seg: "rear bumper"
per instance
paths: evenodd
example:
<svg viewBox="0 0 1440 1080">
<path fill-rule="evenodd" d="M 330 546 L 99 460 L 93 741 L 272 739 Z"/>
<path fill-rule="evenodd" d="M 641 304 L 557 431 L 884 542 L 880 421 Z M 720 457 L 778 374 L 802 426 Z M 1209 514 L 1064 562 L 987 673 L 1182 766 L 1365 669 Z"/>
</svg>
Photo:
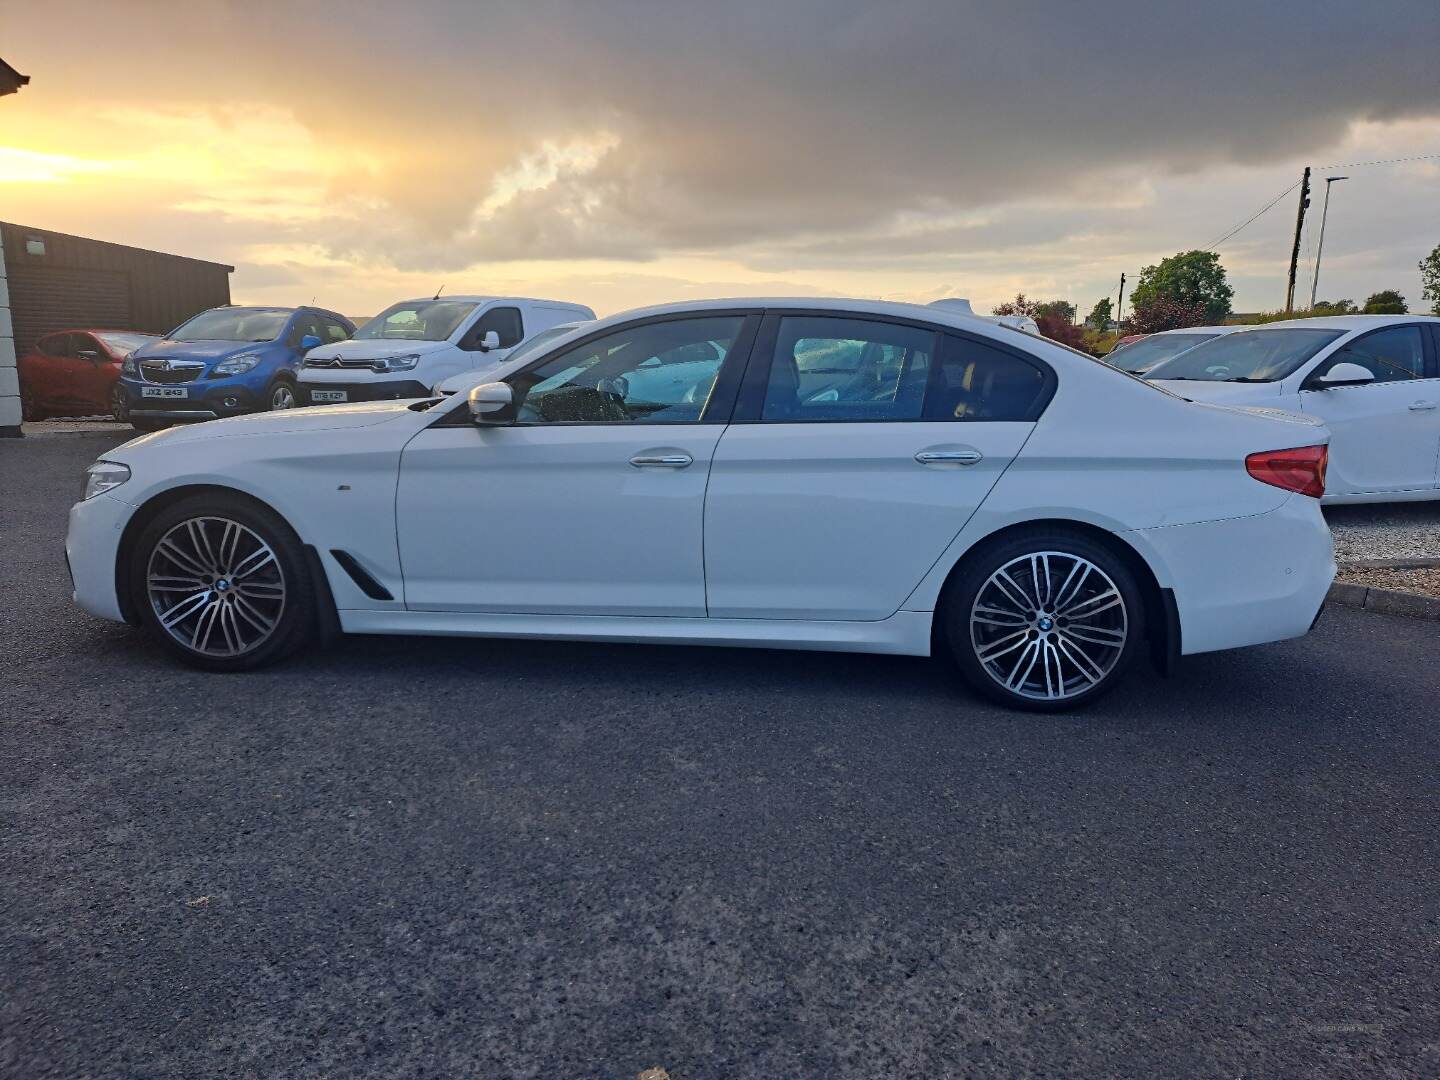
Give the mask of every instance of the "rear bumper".
<svg viewBox="0 0 1440 1080">
<path fill-rule="evenodd" d="M 1316 500 L 1297 495 L 1267 514 L 1186 525 L 1137 530 L 1123 534 L 1145 555 L 1165 586 L 1173 589 L 1181 630 L 1181 653 L 1190 654 L 1247 646 L 1302 636 L 1314 625 L 1335 575 L 1333 540 Z"/>
</svg>

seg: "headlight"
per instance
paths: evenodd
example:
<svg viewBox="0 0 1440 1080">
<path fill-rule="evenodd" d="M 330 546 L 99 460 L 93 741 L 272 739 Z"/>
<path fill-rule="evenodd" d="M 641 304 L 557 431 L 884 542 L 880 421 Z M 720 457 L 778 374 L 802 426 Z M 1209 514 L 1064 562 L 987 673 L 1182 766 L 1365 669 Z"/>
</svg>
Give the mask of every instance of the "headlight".
<svg viewBox="0 0 1440 1080">
<path fill-rule="evenodd" d="M 138 366 L 133 354 L 127 355 L 124 359 L 122 365 L 122 373 L 128 375 L 136 375 L 138 372 Z"/>
<path fill-rule="evenodd" d="M 378 374 L 412 369 L 417 365 L 420 358 L 418 354 L 396 356 L 375 360 L 371 366 L 373 371 Z"/>
<path fill-rule="evenodd" d="M 251 370 L 261 362 L 262 357 L 258 354 L 243 354 L 229 358 L 216 365 L 212 372 L 211 377 L 238 375 L 243 374 Z"/>
<path fill-rule="evenodd" d="M 131 471 L 128 466 L 119 463 L 101 460 L 94 463 L 87 469 L 86 480 L 82 501 L 113 489 L 126 482 L 131 477 Z"/>
</svg>

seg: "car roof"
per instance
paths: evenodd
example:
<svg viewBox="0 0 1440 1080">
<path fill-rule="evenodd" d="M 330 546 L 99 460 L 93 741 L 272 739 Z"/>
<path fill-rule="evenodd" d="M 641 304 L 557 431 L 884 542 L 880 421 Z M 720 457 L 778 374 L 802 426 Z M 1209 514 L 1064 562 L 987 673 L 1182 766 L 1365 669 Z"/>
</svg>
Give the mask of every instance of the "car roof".
<svg viewBox="0 0 1440 1080">
<path fill-rule="evenodd" d="M 1158 336 L 1200 333 L 1207 333 L 1215 335 L 1234 332 L 1250 328 L 1244 325 L 1227 324 L 1223 325 L 1210 325 L 1179 328 L 1158 332 L 1148 336 Z"/>
<path fill-rule="evenodd" d="M 890 316 L 980 332 L 989 337 L 1001 337 L 1004 331 L 1025 333 L 985 317 L 965 314 L 950 308 L 900 302 L 846 298 L 808 296 L 804 297 L 740 297 L 678 302 L 633 309 L 616 313 L 600 321 L 607 323 L 671 314 L 741 309 L 774 308 Z M 1027 334 L 1027 338 L 1039 341 L 1047 340 Z"/>
<path fill-rule="evenodd" d="M 1440 317 L 1423 315 L 1374 315 L 1357 314 L 1351 315 L 1293 319 L 1258 325 L 1251 329 L 1299 328 L 1323 329 L 1349 331 L 1377 328 L 1389 325 L 1425 322 L 1440 324 Z"/>
<path fill-rule="evenodd" d="M 468 302 L 480 304 L 496 301 L 507 301 L 570 308 L 583 308 L 584 306 L 571 302 L 511 295 L 446 294 L 433 296 L 410 298 L 394 302 L 404 304 L 453 301 Z"/>
</svg>

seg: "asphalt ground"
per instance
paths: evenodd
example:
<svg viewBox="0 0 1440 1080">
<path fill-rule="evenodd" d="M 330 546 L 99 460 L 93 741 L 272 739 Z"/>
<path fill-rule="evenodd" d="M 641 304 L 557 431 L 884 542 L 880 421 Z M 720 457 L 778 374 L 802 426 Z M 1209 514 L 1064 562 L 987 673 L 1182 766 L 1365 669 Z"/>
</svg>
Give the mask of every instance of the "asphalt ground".
<svg viewBox="0 0 1440 1080">
<path fill-rule="evenodd" d="M 178 668 L 138 631 L 90 618 L 71 604 L 60 542 L 84 465 L 123 435 L 55 435 L 0 444 L 0 1078 L 630 1077 L 659 1065 L 675 1080 L 730 1077 L 1436 1077 L 1440 1067 L 1440 625 L 1333 607 L 1305 640 L 1186 659 L 1172 680 L 1140 668 L 1119 691 L 1080 715 L 1009 714 L 973 699 L 936 663 L 915 659 L 713 649 L 356 637 L 263 673 L 218 677 Z"/>
</svg>

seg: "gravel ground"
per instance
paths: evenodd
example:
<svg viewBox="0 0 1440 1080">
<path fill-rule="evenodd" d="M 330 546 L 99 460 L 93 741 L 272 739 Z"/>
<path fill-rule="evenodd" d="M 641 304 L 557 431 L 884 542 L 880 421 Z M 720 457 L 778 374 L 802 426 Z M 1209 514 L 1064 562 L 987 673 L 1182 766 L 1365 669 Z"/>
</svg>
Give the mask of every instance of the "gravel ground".
<svg viewBox="0 0 1440 1080">
<path fill-rule="evenodd" d="M 1334 535 L 1337 559 L 1431 558 L 1440 557 L 1440 501 L 1417 503 L 1401 503 L 1327 507 L 1324 512 Z"/>
<path fill-rule="evenodd" d="M 1414 593 L 1440 598 L 1440 569 L 1342 568 L 1338 576 L 1338 580 L 1375 588 Z"/>
<path fill-rule="evenodd" d="M 1142 668 L 1112 696 L 1078 716 L 1026 716 L 999 711 L 960 691 L 937 664 L 910 658 L 444 639 L 355 638 L 264 672 L 224 678 L 176 667 L 137 631 L 92 619 L 70 605 L 59 541 L 84 466 L 117 436 L 0 442 L 0 686 L 0 1078 L 292 1080 L 502 1078 L 628 1080 L 657 1065 L 674 1079 L 915 1077 L 1434 1077 L 1440 1074 L 1440 736 L 1436 625 L 1336 607 L 1302 640 L 1186 659 L 1170 681 Z"/>
</svg>

